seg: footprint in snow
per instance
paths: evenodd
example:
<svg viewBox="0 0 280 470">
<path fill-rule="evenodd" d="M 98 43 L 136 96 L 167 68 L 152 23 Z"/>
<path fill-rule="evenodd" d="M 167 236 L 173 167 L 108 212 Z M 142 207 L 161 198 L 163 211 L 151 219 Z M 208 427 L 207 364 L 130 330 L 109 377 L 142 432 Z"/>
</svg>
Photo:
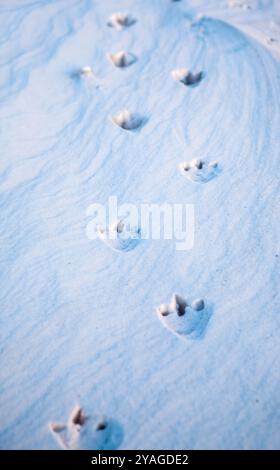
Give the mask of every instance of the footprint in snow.
<svg viewBox="0 0 280 470">
<path fill-rule="evenodd" d="M 197 73 L 193 73 L 184 68 L 180 68 L 182 69 L 177 69 L 172 71 L 171 74 L 174 80 L 178 81 L 189 87 L 194 87 L 198 85 L 204 77 L 205 74 L 201 71 Z"/>
<path fill-rule="evenodd" d="M 179 165 L 179 168 L 182 175 L 191 181 L 197 183 L 205 183 L 211 180 L 217 176 L 221 171 L 219 164 L 217 161 L 210 162 L 208 163 L 204 161 L 199 159 L 195 159 L 190 162 L 184 162 Z"/>
<path fill-rule="evenodd" d="M 112 122 L 120 127 L 125 130 L 129 130 L 130 131 L 135 130 L 143 126 L 144 125 L 146 120 L 143 117 L 136 113 L 132 113 L 128 110 L 124 110 L 119 113 L 111 118 Z"/>
<path fill-rule="evenodd" d="M 132 54 L 128 53 L 124 51 L 121 51 L 114 54 L 110 53 L 107 56 L 110 61 L 117 67 L 119 68 L 123 68 L 127 67 L 131 65 L 137 60 L 135 56 Z"/>
<path fill-rule="evenodd" d="M 268 37 L 267 40 L 267 44 L 269 44 L 269 45 L 274 43 L 278 41 L 276 39 L 272 37 Z"/>
<path fill-rule="evenodd" d="M 84 78 L 88 78 L 93 77 L 93 71 L 91 67 L 89 66 L 84 66 L 80 71 L 80 76 Z"/>
<path fill-rule="evenodd" d="M 64 450 L 109 450 L 116 449 L 120 444 L 122 440 L 122 431 L 119 424 L 102 416 L 87 416 L 79 405 L 76 405 L 69 417 L 67 424 L 50 423 L 49 426 L 51 432 L 57 442 Z"/>
<path fill-rule="evenodd" d="M 127 27 L 132 26 L 136 21 L 137 20 L 130 15 L 125 13 L 120 13 L 118 12 L 111 15 L 107 23 L 108 26 L 113 27 L 117 29 L 123 29 Z"/>
<path fill-rule="evenodd" d="M 82 79 L 80 78 L 88 79 L 93 77 L 94 75 L 93 70 L 91 66 L 84 66 L 84 67 L 77 69 L 72 70 L 72 71 L 70 74 L 73 79 Z"/>
<path fill-rule="evenodd" d="M 191 302 L 179 295 L 174 294 L 171 300 L 170 304 L 162 304 L 156 309 L 156 313 L 163 326 L 171 331 L 176 335 L 192 339 L 200 339 L 204 334 L 211 315 L 211 310 L 209 306 L 206 306 L 203 299 L 197 299 Z"/>
<path fill-rule="evenodd" d="M 141 232 L 139 228 L 133 228 L 124 226 L 126 225 L 120 220 L 116 220 L 108 229 L 100 228 L 98 230 L 98 235 L 100 239 L 114 250 L 127 252 L 133 250 L 139 243 L 141 239 Z"/>
<path fill-rule="evenodd" d="M 247 10 L 251 9 L 251 5 L 250 4 L 243 1 L 233 0 L 229 0 L 228 4 L 230 8 L 244 8 L 242 9 Z"/>
</svg>

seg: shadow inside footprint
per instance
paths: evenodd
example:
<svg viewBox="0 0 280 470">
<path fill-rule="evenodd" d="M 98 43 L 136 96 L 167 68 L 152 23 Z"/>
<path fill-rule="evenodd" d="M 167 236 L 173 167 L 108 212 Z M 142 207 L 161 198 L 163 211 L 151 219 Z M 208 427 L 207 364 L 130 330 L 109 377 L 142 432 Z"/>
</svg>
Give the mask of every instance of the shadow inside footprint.
<svg viewBox="0 0 280 470">
<path fill-rule="evenodd" d="M 133 54 L 125 52 L 126 51 L 121 51 L 114 54 L 111 53 L 107 54 L 108 59 L 117 67 L 120 68 L 125 68 L 131 65 L 136 62 L 136 58 Z"/>
<path fill-rule="evenodd" d="M 157 308 L 156 313 L 162 325 L 173 333 L 179 336 L 191 339 L 200 339 L 204 336 L 209 321 L 212 314 L 212 309 L 209 305 L 205 305 L 204 301 L 200 299 L 195 300 L 190 304 L 182 297 L 175 294 L 172 299 L 170 304 L 162 304 Z"/>
<path fill-rule="evenodd" d="M 209 162 L 208 164 L 205 160 L 196 159 L 189 162 L 184 162 L 179 165 L 179 168 L 182 175 L 189 180 L 196 183 L 205 183 L 211 180 L 217 176 L 221 171 L 221 167 L 217 161 Z"/>
<path fill-rule="evenodd" d="M 78 404 L 73 410 L 69 418 L 68 423 L 64 425 L 52 423 L 49 424 L 50 431 L 60 446 L 62 448 L 66 450 L 113 450 L 119 447 L 123 439 L 123 432 L 121 426 L 114 420 L 106 418 L 102 416 L 89 416 L 85 415 L 81 407 Z"/>
<path fill-rule="evenodd" d="M 89 66 L 84 66 L 84 67 L 77 69 L 79 68 L 72 69 L 70 72 L 70 77 L 75 80 L 86 79 L 92 78 L 94 76 L 93 69 Z"/>
<path fill-rule="evenodd" d="M 133 250 L 139 243 L 141 239 L 141 233 L 140 228 L 136 227 L 137 228 L 126 227 L 122 221 L 115 221 L 108 229 L 98 228 L 98 234 L 99 238 L 111 248 L 115 250 L 120 251 L 127 252 Z"/>
<path fill-rule="evenodd" d="M 113 27 L 118 29 L 122 29 L 133 25 L 136 21 L 137 20 L 130 15 L 125 13 L 121 13 L 117 12 L 117 13 L 112 14 L 107 23 L 108 27 Z"/>
<path fill-rule="evenodd" d="M 147 120 L 148 119 L 142 116 L 141 116 L 137 113 L 132 113 L 128 110 L 124 110 L 119 113 L 111 118 L 112 122 L 123 129 L 128 131 L 132 131 L 139 130 L 146 124 Z"/>
<path fill-rule="evenodd" d="M 201 71 L 197 73 L 193 73 L 184 68 L 180 68 L 182 69 L 177 69 L 172 71 L 171 74 L 174 80 L 176 80 L 180 82 L 189 87 L 196 87 L 201 81 L 204 77 L 205 73 Z"/>
</svg>

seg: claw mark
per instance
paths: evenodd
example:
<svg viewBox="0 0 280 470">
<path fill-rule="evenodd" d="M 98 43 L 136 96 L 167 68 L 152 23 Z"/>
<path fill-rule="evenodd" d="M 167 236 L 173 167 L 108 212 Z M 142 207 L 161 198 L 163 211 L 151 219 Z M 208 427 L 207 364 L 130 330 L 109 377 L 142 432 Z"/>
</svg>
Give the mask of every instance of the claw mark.
<svg viewBox="0 0 280 470">
<path fill-rule="evenodd" d="M 186 308 L 188 305 L 186 300 L 182 297 L 177 294 L 174 294 L 170 305 L 172 311 L 176 311 L 178 316 L 182 316 L 185 314 Z"/>
</svg>

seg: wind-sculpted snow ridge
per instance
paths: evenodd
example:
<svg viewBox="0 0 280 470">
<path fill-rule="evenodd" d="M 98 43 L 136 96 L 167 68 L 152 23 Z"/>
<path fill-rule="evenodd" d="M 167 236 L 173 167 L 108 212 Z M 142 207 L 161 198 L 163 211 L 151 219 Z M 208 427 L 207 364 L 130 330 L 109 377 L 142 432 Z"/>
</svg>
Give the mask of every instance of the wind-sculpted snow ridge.
<svg viewBox="0 0 280 470">
<path fill-rule="evenodd" d="M 197 183 L 206 183 L 214 178 L 220 173 L 221 169 L 219 163 L 216 161 L 211 161 L 208 163 L 205 161 L 200 159 L 196 159 L 189 162 L 184 162 L 179 165 L 180 170 L 182 175 L 191 181 Z"/>
<path fill-rule="evenodd" d="M 211 314 L 211 310 L 209 306 L 205 304 L 204 299 L 196 299 L 191 302 L 180 295 L 174 294 L 171 300 L 170 304 L 161 304 L 156 311 L 158 317 L 163 326 L 175 334 L 182 337 L 192 339 L 201 339 L 205 333 Z"/>
<path fill-rule="evenodd" d="M 113 0 L 67 0 L 53 1 L 1 0 L 0 140 L 1 276 L 1 346 L 5 359 L 1 365 L 0 411 L 1 415 L 0 446 L 4 449 L 56 449 L 58 436 L 82 449 L 75 424 L 64 424 L 64 432 L 51 434 L 46 425 L 52 418 L 64 423 L 64 414 L 80 396 L 86 417 L 104 412 L 122 425 L 124 440 L 106 440 L 106 447 L 128 449 L 279 449 L 279 314 L 280 292 L 279 265 L 279 130 L 280 124 L 279 1 L 251 0 L 252 9 L 229 8 L 226 1 L 187 0 L 176 3 L 168 0 L 127 0 L 120 5 L 138 20 L 133 26 L 121 29 L 105 25 L 118 3 Z M 129 253 L 115 250 L 103 240 L 86 238 L 87 207 L 98 202 L 104 207 L 112 194 L 123 204 L 193 204 L 195 217 L 194 244 L 190 251 L 176 251 L 176 240 L 137 240 L 137 246 Z M 195 184 L 182 177 L 177 165 L 200 157 L 208 163 L 217 160 L 222 172 L 209 183 Z M 125 131 L 111 123 L 108 117 L 127 107 L 149 118 L 142 131 Z M 193 73 L 205 72 L 205 78 L 194 88 L 173 80 L 169 72 L 182 66 Z M 138 61 L 130 67 L 115 70 L 105 54 L 122 50 L 135 53 Z M 179 292 L 190 306 L 178 305 L 169 315 L 158 316 L 152 310 L 163 301 L 169 305 L 171 292 Z M 93 70 L 94 78 L 83 77 L 73 80 L 69 73 L 88 64 Z M 205 300 L 204 310 L 192 308 L 193 299 Z M 94 448 L 97 431 L 93 424 L 90 448 Z M 278 40 L 267 46 L 268 37 Z M 204 312 L 212 313 L 208 323 Z M 107 231 L 106 219 L 100 220 Z"/>
<path fill-rule="evenodd" d="M 141 232 L 139 228 L 127 228 L 124 222 L 120 220 L 118 220 L 109 227 L 110 228 L 105 229 L 101 227 L 98 230 L 99 237 L 103 241 L 114 250 L 127 252 L 133 250 L 137 246 L 140 241 L 141 237 Z"/>
<path fill-rule="evenodd" d="M 51 432 L 62 449 L 69 450 L 111 450 L 116 449 L 120 445 L 122 438 L 122 432 L 120 426 L 112 420 L 107 419 L 103 416 L 89 416 L 85 414 L 83 409 L 78 405 L 76 405 L 69 417 L 67 424 L 50 423 L 49 426 Z"/>
<path fill-rule="evenodd" d="M 8 100 L 19 95 L 21 91 L 27 87 L 30 75 L 34 70 L 47 64 L 51 61 L 64 43 L 70 37 L 75 35 L 81 26 L 81 20 L 89 11 L 92 5 L 90 0 L 86 0 L 83 2 L 69 2 L 67 5 L 67 15 L 65 15 L 65 7 L 59 3 L 47 2 L 44 6 L 41 2 L 36 2 L 32 5 L 25 4 L 21 5 L 20 12 L 14 14 L 20 14 L 20 28 L 7 28 L 7 32 L 2 43 L 2 48 L 5 47 L 10 51 L 6 61 L 1 64 L 0 93 L 0 103 L 4 103 Z M 19 40 L 23 46 L 28 39 L 28 28 L 32 21 L 33 16 L 37 18 L 40 23 L 40 28 L 37 29 L 29 47 L 19 47 Z M 5 20 L 1 21 L 3 26 L 2 30 L 5 30 Z M 5 13 L 4 8 L 2 13 L 0 9 L 0 19 Z"/>
</svg>

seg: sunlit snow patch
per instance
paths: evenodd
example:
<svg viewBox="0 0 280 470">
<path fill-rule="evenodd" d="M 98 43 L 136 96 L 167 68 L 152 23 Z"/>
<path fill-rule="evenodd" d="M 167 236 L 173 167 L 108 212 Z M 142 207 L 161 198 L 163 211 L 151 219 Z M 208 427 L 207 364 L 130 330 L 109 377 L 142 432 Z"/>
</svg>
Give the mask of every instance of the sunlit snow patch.
<svg viewBox="0 0 280 470">
<path fill-rule="evenodd" d="M 134 130 L 141 127 L 144 123 L 144 121 L 143 117 L 142 117 L 136 113 L 132 113 L 128 110 L 124 110 L 119 113 L 111 118 L 113 123 L 125 130 Z"/>
<path fill-rule="evenodd" d="M 124 51 L 121 51 L 114 54 L 110 53 L 107 56 L 110 61 L 117 67 L 119 68 L 123 68 L 127 67 L 132 64 L 136 61 L 136 57 L 132 54 L 128 53 Z"/>
<path fill-rule="evenodd" d="M 201 71 L 197 73 L 193 73 L 184 68 L 180 68 L 182 69 L 177 69 L 172 71 L 171 74 L 174 80 L 176 80 L 182 83 L 187 86 L 194 86 L 198 84 L 203 79 L 204 75 L 205 74 Z"/>
<path fill-rule="evenodd" d="M 99 238 L 103 241 L 114 250 L 127 252 L 133 250 L 137 246 L 141 239 L 141 233 L 139 228 L 134 228 L 126 227 L 124 223 L 120 219 L 114 223 L 107 229 L 99 228 L 98 231 Z"/>
<path fill-rule="evenodd" d="M 192 339 L 198 339 L 203 336 L 204 333 L 211 315 L 210 308 L 206 306 L 203 299 L 196 299 L 190 303 L 183 297 L 177 294 L 174 294 L 171 300 L 170 304 L 162 304 L 156 309 L 156 313 L 163 326 L 173 332 L 174 334 Z"/>
<path fill-rule="evenodd" d="M 68 422 L 64 425 L 62 424 L 50 423 L 49 427 L 52 434 L 61 447 L 66 450 L 93 450 L 116 449 L 119 445 L 122 439 L 122 434 L 121 429 L 117 423 L 102 416 L 87 416 L 78 404 L 71 413 Z"/>
<path fill-rule="evenodd" d="M 195 159 L 190 162 L 182 162 L 179 166 L 180 171 L 182 175 L 188 179 L 193 182 L 200 183 L 205 183 L 209 181 L 215 177 L 220 173 L 221 169 L 217 161 L 210 162 L 208 163 L 204 161 L 199 159 Z"/>
<path fill-rule="evenodd" d="M 137 20 L 130 15 L 125 13 L 120 13 L 118 12 L 111 15 L 108 21 L 108 26 L 117 28 L 118 29 L 122 29 L 133 25 L 136 21 Z"/>
</svg>

